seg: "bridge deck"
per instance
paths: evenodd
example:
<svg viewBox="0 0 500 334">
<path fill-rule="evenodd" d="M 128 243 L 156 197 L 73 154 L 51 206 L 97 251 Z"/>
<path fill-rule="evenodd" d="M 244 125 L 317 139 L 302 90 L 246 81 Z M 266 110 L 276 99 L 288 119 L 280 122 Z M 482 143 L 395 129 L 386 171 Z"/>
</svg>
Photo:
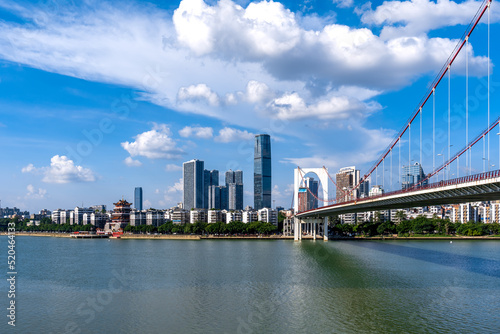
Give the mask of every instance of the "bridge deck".
<svg viewBox="0 0 500 334">
<path fill-rule="evenodd" d="M 446 204 L 455 204 L 467 202 L 494 200 L 500 199 L 500 170 L 494 171 L 437 182 L 414 189 L 400 190 L 381 195 L 335 204 L 299 213 L 295 216 L 302 218 L 311 217 L 323 217 L 332 215 L 379 210 L 397 209 Z"/>
</svg>

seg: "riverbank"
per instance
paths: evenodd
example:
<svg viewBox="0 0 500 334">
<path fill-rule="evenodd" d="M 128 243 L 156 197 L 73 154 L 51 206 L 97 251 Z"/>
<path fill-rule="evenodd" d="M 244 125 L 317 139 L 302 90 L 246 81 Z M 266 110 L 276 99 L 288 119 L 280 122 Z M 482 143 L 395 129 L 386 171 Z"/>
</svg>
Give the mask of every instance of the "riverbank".
<svg viewBox="0 0 500 334">
<path fill-rule="evenodd" d="M 121 236 L 121 239 L 150 239 L 173 240 L 243 240 L 294 240 L 293 236 L 272 235 L 268 236 L 248 235 L 194 235 L 185 235 L 179 234 L 175 235 L 171 234 L 128 234 L 126 233 Z M 409 236 L 405 237 L 401 236 L 378 236 L 368 237 L 364 236 L 344 237 L 329 237 L 329 240 L 333 241 L 352 240 L 388 240 L 386 241 L 395 240 L 465 240 L 500 240 L 500 236 L 454 236 Z M 71 233 L 30 232 L 29 232 L 16 232 L 16 236 L 56 237 L 63 238 L 69 238 Z M 313 236 L 303 236 L 301 240 L 313 240 Z M 316 240 L 323 240 L 323 236 L 317 236 Z M 1 235 L 8 235 L 5 232 Z"/>
<path fill-rule="evenodd" d="M 500 240 L 500 236 L 458 236 L 452 235 L 450 236 L 411 236 L 407 237 L 399 236 L 379 236 L 367 237 L 363 236 L 347 237 L 330 237 L 329 240 Z"/>
</svg>

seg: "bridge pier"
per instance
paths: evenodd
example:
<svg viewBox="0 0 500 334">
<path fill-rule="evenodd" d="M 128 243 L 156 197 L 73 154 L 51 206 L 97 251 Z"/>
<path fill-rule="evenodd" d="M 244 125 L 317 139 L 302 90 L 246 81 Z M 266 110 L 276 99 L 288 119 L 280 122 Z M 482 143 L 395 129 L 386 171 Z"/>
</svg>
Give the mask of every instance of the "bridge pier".
<svg viewBox="0 0 500 334">
<path fill-rule="evenodd" d="M 294 241 L 302 241 L 303 227 L 305 233 L 313 236 L 313 240 L 317 240 L 317 234 L 319 230 L 318 226 L 322 223 L 322 219 L 320 218 L 303 219 L 296 217 L 293 218 L 294 230 Z M 328 242 L 328 218 L 324 218 L 323 221 L 324 226 L 323 227 L 323 240 Z"/>
<path fill-rule="evenodd" d="M 324 223 L 323 230 L 323 239 L 324 241 L 328 241 L 328 217 L 324 217 L 323 220 L 323 225 Z"/>
</svg>

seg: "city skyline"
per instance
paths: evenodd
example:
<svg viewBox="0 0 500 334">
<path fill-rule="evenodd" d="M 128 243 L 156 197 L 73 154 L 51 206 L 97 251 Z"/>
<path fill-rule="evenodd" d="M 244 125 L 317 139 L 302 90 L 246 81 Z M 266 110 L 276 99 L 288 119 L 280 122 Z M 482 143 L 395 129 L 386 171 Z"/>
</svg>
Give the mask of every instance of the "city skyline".
<svg viewBox="0 0 500 334">
<path fill-rule="evenodd" d="M 10 161 L 0 166 L 2 207 L 16 207 L 33 212 L 41 210 L 110 203 L 123 196 L 131 201 L 135 185 L 140 184 L 144 190 L 144 207 L 171 207 L 182 200 L 182 162 L 197 157 L 219 171 L 244 170 L 245 203 L 253 203 L 253 138 L 258 133 L 270 133 L 273 147 L 273 198 L 276 206 L 290 207 L 294 167 L 325 167 L 333 171 L 355 164 L 363 175 L 405 121 L 448 56 L 479 6 L 479 1 L 456 2 L 449 1 L 389 2 L 313 1 L 306 6 L 293 2 L 266 2 L 230 1 L 218 3 L 185 0 L 166 4 L 130 2 L 125 7 L 116 2 L 90 5 L 54 6 L 34 1 L 0 2 L 0 40 L 3 46 L 0 51 L 0 130 L 2 152 Z M 471 98 L 478 100 L 478 109 L 485 106 L 477 91 L 483 87 L 487 68 L 485 26 L 482 22 L 472 36 L 469 62 Z M 491 36 L 498 34 L 499 6 L 492 4 Z M 470 119 L 470 135 L 475 134 L 486 125 L 482 116 Z M 463 58 L 458 58 L 459 71 L 453 70 L 454 82 L 463 83 Z M 445 130 L 443 119 L 445 104 L 438 101 L 438 129 Z M 226 39 L 220 38 L 224 32 L 215 23 L 218 19 L 224 26 L 236 22 Z M 432 169 L 432 158 L 426 150 L 422 166 L 426 172 Z M 491 43 L 492 69 L 499 56 L 497 43 Z M 454 122 L 461 121 L 460 100 L 453 110 Z M 497 91 L 500 79 L 493 70 L 491 87 Z M 491 111 L 498 110 L 499 103 L 496 92 L 491 99 Z M 437 150 L 441 153 L 447 142 L 441 141 Z M 400 15 L 412 5 L 411 15 Z M 480 170 L 482 161 L 477 160 L 475 169 Z M 204 26 L 203 34 L 195 29 Z M 314 61 L 318 67 L 307 65 Z"/>
</svg>

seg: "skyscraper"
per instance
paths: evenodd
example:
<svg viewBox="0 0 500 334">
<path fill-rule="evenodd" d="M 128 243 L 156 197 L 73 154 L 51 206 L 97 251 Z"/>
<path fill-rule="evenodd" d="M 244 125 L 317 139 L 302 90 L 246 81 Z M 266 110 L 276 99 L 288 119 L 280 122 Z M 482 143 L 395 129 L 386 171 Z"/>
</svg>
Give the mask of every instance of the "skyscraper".
<svg viewBox="0 0 500 334">
<path fill-rule="evenodd" d="M 271 147 L 270 136 L 266 134 L 255 135 L 254 162 L 254 208 L 257 210 L 264 208 L 271 208 L 271 200 L 272 182 L 271 177 L 272 173 L 271 164 Z"/>
<path fill-rule="evenodd" d="M 417 162 L 415 164 L 408 166 L 403 166 L 402 185 L 402 189 L 406 189 L 411 187 L 416 184 L 418 184 L 423 180 L 425 179 L 425 174 L 421 165 Z M 423 181 L 419 186 L 426 185 L 428 184 L 428 180 Z"/>
<path fill-rule="evenodd" d="M 206 209 L 210 209 L 210 188 L 213 186 L 218 186 L 219 184 L 219 171 L 217 170 L 204 170 L 204 208 Z"/>
<path fill-rule="evenodd" d="M 348 167 L 341 168 L 339 172 L 336 175 L 336 182 L 337 186 L 336 197 L 337 203 L 347 201 L 358 198 L 358 189 L 354 190 L 351 194 L 350 192 L 357 184 L 360 179 L 360 171 L 356 170 L 354 166 Z"/>
<path fill-rule="evenodd" d="M 225 173 L 225 179 L 227 190 L 227 202 L 229 210 L 243 210 L 243 173 L 241 170 L 235 171 L 230 170 Z"/>
<path fill-rule="evenodd" d="M 214 209 L 221 210 L 228 209 L 228 190 L 226 186 L 215 186 L 215 185 L 209 187 L 209 201 L 208 208 L 210 209 Z"/>
<path fill-rule="evenodd" d="M 183 163 L 183 189 L 184 209 L 189 210 L 193 208 L 204 208 L 204 173 L 205 175 L 204 166 L 204 162 L 196 159 Z M 208 193 L 208 187 L 207 189 L 207 195 Z"/>
<path fill-rule="evenodd" d="M 228 184 L 227 188 L 228 200 L 228 209 L 231 210 L 243 210 L 243 184 L 231 183 L 232 184 Z"/>
<path fill-rule="evenodd" d="M 314 180 L 315 179 L 311 177 L 307 177 L 304 179 L 305 185 L 311 192 L 314 196 L 312 195 L 308 197 L 309 202 L 308 207 L 308 209 L 311 209 L 318 208 L 318 199 L 315 197 L 318 197 L 318 192 L 319 182 Z"/>
<path fill-rule="evenodd" d="M 143 194 L 142 187 L 137 187 L 135 188 L 134 197 L 134 205 L 135 209 L 139 210 L 139 211 L 143 210 Z"/>
</svg>

